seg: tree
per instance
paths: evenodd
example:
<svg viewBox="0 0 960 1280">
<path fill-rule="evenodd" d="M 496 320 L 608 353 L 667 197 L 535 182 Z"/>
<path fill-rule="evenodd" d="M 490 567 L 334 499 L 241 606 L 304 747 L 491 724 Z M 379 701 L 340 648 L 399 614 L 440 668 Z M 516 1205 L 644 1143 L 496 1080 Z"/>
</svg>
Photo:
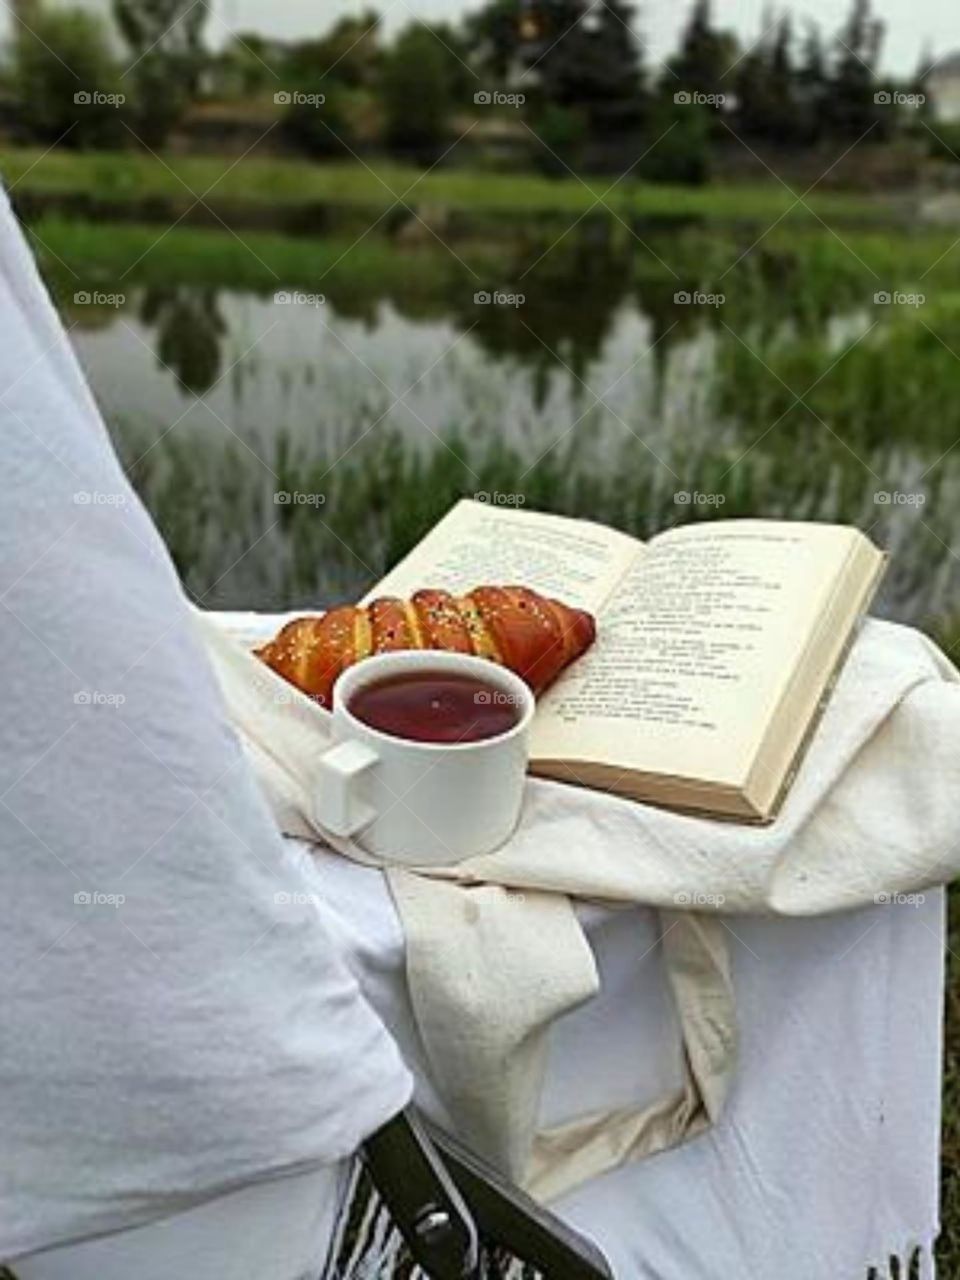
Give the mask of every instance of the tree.
<svg viewBox="0 0 960 1280">
<path fill-rule="evenodd" d="M 519 58 L 523 43 L 522 29 L 517 0 L 488 0 L 481 8 L 465 15 L 463 22 L 463 38 L 471 61 L 495 82 L 502 83 L 508 79 Z"/>
<path fill-rule="evenodd" d="M 785 14 L 777 21 L 770 50 L 770 69 L 769 78 L 771 115 L 769 125 L 772 136 L 782 144 L 789 145 L 798 141 L 798 122 L 796 108 L 797 90 L 793 60 L 793 29 L 790 14 Z"/>
<path fill-rule="evenodd" d="M 325 92 L 329 80 L 352 89 L 373 87 L 384 55 L 380 43 L 380 17 L 372 8 L 355 17 L 342 17 L 323 37 L 295 42 L 289 47 L 283 68 L 283 77 L 311 91 Z"/>
<path fill-rule="evenodd" d="M 870 0 L 852 0 L 851 14 L 835 40 L 835 58 L 826 106 L 826 123 L 831 133 L 841 137 L 859 137 L 883 121 L 882 109 L 874 101 L 876 69 L 884 31 L 882 22 L 871 15 Z M 886 119 L 892 118 L 888 111 Z"/>
<path fill-rule="evenodd" d="M 254 32 L 236 32 L 210 64 L 215 74 L 215 92 L 218 97 L 239 98 L 245 99 L 276 92 L 279 85 L 279 68 L 287 52 L 280 43 Z"/>
<path fill-rule="evenodd" d="M 734 79 L 736 100 L 735 122 L 737 132 L 745 138 L 764 141 L 777 140 L 778 101 L 781 96 L 776 83 L 773 62 L 774 41 L 771 37 L 773 26 L 768 13 L 762 19 L 764 33 L 748 50 L 737 65 Z"/>
<path fill-rule="evenodd" d="M 136 91 L 136 125 L 138 134 L 150 146 L 160 146 L 182 115 L 195 91 L 200 71 L 206 56 L 202 41 L 202 32 L 209 11 L 205 3 L 194 0 L 113 0 L 115 21 L 133 57 L 129 74 Z"/>
<path fill-rule="evenodd" d="M 28 29 L 18 24 L 13 53 L 13 82 L 24 122 L 38 139 L 51 144 L 61 139 L 69 147 L 104 146 L 116 141 L 123 131 L 119 117 L 121 92 L 118 69 L 111 54 L 106 28 L 98 16 L 78 10 L 39 11 Z"/>
<path fill-rule="evenodd" d="M 826 60 L 820 29 L 814 21 L 808 21 L 795 77 L 796 84 L 797 126 L 798 138 L 804 145 L 814 145 L 822 139 L 827 127 L 828 96 L 830 91 Z"/>
<path fill-rule="evenodd" d="M 445 39 L 419 22 L 413 22 L 401 32 L 385 56 L 380 87 L 384 117 L 384 132 L 389 145 L 416 153 L 429 160 L 447 138 L 457 99 L 458 74 L 455 54 L 451 52 Z"/>
<path fill-rule="evenodd" d="M 542 6 L 542 32 L 535 48 L 544 50 L 535 57 L 535 68 L 539 81 L 536 95 L 541 116 L 551 120 L 559 118 L 557 107 L 574 121 L 588 144 L 623 150 L 625 144 L 638 142 L 646 123 L 649 103 L 644 84 L 641 49 L 632 27 L 633 5 L 619 0 L 598 0 L 590 6 L 585 0 L 552 0 Z"/>
<path fill-rule="evenodd" d="M 661 91 L 651 110 L 649 132 L 652 141 L 664 135 L 661 145 L 652 147 L 642 159 L 636 171 L 637 176 L 647 181 L 677 184 L 698 185 L 707 181 L 710 175 L 711 129 L 715 122 L 713 108 L 695 103 L 679 104 L 674 101 L 672 85 L 677 82 L 665 77 Z"/>
<path fill-rule="evenodd" d="M 682 35 L 679 52 L 670 64 L 675 76 L 675 87 L 683 90 L 711 95 L 723 94 L 726 89 L 725 77 L 737 61 L 737 39 L 732 33 L 718 30 L 713 26 L 711 0 L 695 0 L 687 25 Z"/>
<path fill-rule="evenodd" d="M 783 148 L 807 142 L 808 123 L 805 112 L 804 62 L 797 60 L 792 20 L 786 13 L 773 23 L 767 14 L 764 19 L 764 36 L 751 48 L 738 65 L 736 80 L 737 111 L 736 116 L 738 130 L 744 136 Z M 806 58 L 810 50 L 805 44 L 801 58 Z"/>
</svg>

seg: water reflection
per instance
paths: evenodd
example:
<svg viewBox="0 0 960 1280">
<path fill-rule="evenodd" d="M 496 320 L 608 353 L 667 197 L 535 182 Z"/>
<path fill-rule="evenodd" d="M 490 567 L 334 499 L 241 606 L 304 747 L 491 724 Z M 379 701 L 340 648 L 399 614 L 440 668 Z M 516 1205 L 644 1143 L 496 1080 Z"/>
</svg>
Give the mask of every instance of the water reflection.
<svg viewBox="0 0 960 1280">
<path fill-rule="evenodd" d="M 531 267 L 531 256 L 504 259 L 500 278 L 475 284 L 437 269 L 436 258 L 403 256 L 403 271 L 332 281 L 323 301 L 287 289 L 289 297 L 178 281 L 130 290 L 118 307 L 61 305 L 75 323 L 72 337 L 129 468 L 168 541 L 190 590 L 221 607 L 314 607 L 359 594 L 458 497 L 481 491 L 522 491 L 528 505 L 599 519 L 643 536 L 703 513 L 676 504 L 678 490 L 722 492 L 721 516 L 757 515 L 856 522 L 897 551 L 881 606 L 896 617 L 921 620 L 948 610 L 956 596 L 960 563 L 953 554 L 960 464 L 933 429 L 927 437 L 904 417 L 899 441 L 888 424 L 893 391 L 873 394 L 872 364 L 831 363 L 823 354 L 855 347 L 865 361 L 869 343 L 857 344 L 875 320 L 839 288 L 814 299 L 786 288 L 796 264 L 757 255 L 766 276 L 762 297 L 741 288 L 723 308 L 675 301 L 678 293 L 716 290 L 730 256 L 709 270 L 689 260 L 681 277 L 665 266 L 579 247 Z M 788 385 L 830 387 L 836 392 L 828 422 L 793 400 Z M 747 345 L 755 331 L 776 335 L 764 355 L 775 363 L 780 346 L 798 359 L 783 382 Z M 927 494 L 925 507 L 877 508 L 875 490 L 915 489 Z M 273 495 L 281 489 L 325 493 L 324 506 L 277 509 Z M 494 291 L 523 296 L 512 304 L 474 296 Z"/>
<path fill-rule="evenodd" d="M 137 311 L 141 324 L 155 333 L 156 354 L 159 365 L 171 373 L 183 391 L 198 396 L 203 395 L 218 380 L 221 363 L 221 340 L 227 331 L 227 322 L 219 305 L 217 289 L 174 285 L 167 287 L 153 287 L 143 290 Z"/>
<path fill-rule="evenodd" d="M 374 418 L 405 431 L 411 442 L 473 424 L 493 414 L 519 436 L 548 441 L 566 428 L 600 395 L 610 407 L 605 416 L 649 419 L 662 387 L 669 357 L 682 343 L 656 345 L 658 323 L 637 304 L 628 285 L 612 280 L 588 299 L 556 294 L 548 304 L 539 293 L 517 306 L 482 303 L 460 296 L 411 318 L 402 295 L 388 290 L 360 320 L 329 298 L 323 306 L 276 303 L 271 296 L 181 285 L 130 291 L 125 306 L 90 327 L 87 312 L 75 317 L 74 343 L 108 418 L 137 421 L 161 435 L 176 421 L 178 432 L 207 431 L 218 418 L 252 445 L 269 441 L 280 425 L 295 433 L 337 435 Z"/>
</svg>

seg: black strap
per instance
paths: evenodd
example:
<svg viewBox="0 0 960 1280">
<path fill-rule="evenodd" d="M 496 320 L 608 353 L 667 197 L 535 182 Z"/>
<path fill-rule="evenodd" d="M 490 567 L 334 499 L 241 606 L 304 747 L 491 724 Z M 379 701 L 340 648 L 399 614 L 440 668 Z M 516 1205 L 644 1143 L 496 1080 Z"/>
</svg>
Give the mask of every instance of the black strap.
<svg viewBox="0 0 960 1280">
<path fill-rule="evenodd" d="M 434 1280 L 472 1280 L 479 1275 L 479 1242 L 473 1218 L 414 1111 L 407 1108 L 363 1143 L 362 1154 L 371 1179 L 415 1261 Z"/>
<path fill-rule="evenodd" d="M 476 1280 L 482 1247 L 500 1248 L 528 1263 L 549 1280 L 614 1280 L 607 1261 L 594 1245 L 509 1182 L 493 1168 L 451 1137 L 427 1123 L 411 1107 L 392 1120 L 364 1143 L 363 1154 L 371 1178 L 417 1264 L 434 1280 Z"/>
</svg>

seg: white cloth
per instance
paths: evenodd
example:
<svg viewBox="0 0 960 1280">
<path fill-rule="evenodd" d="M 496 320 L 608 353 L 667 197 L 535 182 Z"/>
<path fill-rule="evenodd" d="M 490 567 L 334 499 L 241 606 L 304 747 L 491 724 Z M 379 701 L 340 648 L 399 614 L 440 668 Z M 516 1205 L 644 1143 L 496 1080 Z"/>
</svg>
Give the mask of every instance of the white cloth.
<svg viewBox="0 0 960 1280">
<path fill-rule="evenodd" d="M 891 1253 L 905 1260 L 914 1246 L 922 1248 L 927 1269 L 937 1231 L 945 894 L 934 888 L 916 906 L 906 902 L 810 918 L 726 917 L 740 1027 L 740 1061 L 726 1109 L 711 1131 L 648 1160 L 628 1164 L 552 1202 L 551 1208 L 597 1241 L 622 1280 L 864 1280 L 870 1264 L 882 1269 Z M 656 910 L 580 904 L 577 909 L 600 974 L 599 994 L 553 1025 L 539 1118 L 543 1127 L 556 1127 L 585 1110 L 645 1107 L 683 1080 L 682 1043 L 668 984 Z M 331 852 L 302 843 L 324 917 L 415 1072 L 418 1103 L 443 1125 L 452 1122 L 412 1015 L 402 926 L 382 876 Z"/>
<path fill-rule="evenodd" d="M 254 1181 L 337 1161 L 405 1104 L 412 1083 L 394 1045 L 313 916 L 276 903 L 276 893 L 302 893 L 302 880 L 282 862 L 282 843 L 230 726 L 165 547 L 124 476 L 5 200 L 0 209 L 0 422 L 4 445 L 3 501 L 0 505 L 0 617 L 4 670 L 0 699 L 0 893 L 5 908 L 0 995 L 0 1258 L 174 1214 L 223 1191 Z"/>
<path fill-rule="evenodd" d="M 267 1181 L 259 1181 L 158 1221 L 16 1260 L 16 1280 L 309 1280 L 318 1280 L 330 1247 L 346 1181 L 347 1164 L 343 1163 Z"/>
<path fill-rule="evenodd" d="M 618 1280 L 841 1280 L 865 1280 L 870 1264 L 882 1269 L 892 1253 L 905 1261 L 916 1245 L 923 1250 L 922 1280 L 932 1275 L 931 1250 L 937 1227 L 944 893 L 936 889 L 921 904 L 878 907 L 809 920 L 729 917 L 734 977 L 742 1025 L 741 1071 L 726 1112 L 710 1133 L 654 1159 L 624 1166 L 563 1198 L 551 1207 L 603 1247 Z M 602 980 L 597 997 L 554 1025 L 540 1115 L 544 1125 L 557 1125 L 586 1107 L 643 1106 L 680 1083 L 682 1047 L 664 974 L 656 911 L 578 908 Z M 180 1275 L 199 1280 L 315 1280 L 327 1237 L 311 1273 L 293 1252 L 307 1243 L 301 1217 L 314 1221 L 322 1200 L 322 1178 L 301 1175 L 246 1189 L 162 1222 L 18 1263 L 18 1280 L 159 1280 Z M 290 840 L 325 923 L 417 1075 L 417 1102 L 440 1123 L 451 1124 L 417 1033 L 406 982 L 403 931 L 382 876 L 331 853 Z"/>
<path fill-rule="evenodd" d="M 954 797 L 960 784 L 960 690 L 955 671 L 927 639 L 908 629 L 870 620 L 856 641 L 779 819 L 764 829 L 694 818 L 559 784 L 531 779 L 518 832 L 500 851 L 445 869 L 388 869 L 388 875 L 407 938 L 407 969 L 415 1015 L 434 1069 L 468 1140 L 539 1196 L 549 1199 L 623 1162 L 656 1152 L 696 1133 L 719 1115 L 735 1070 L 735 1022 L 723 924 L 703 911 L 817 913 L 873 902 L 877 894 L 906 892 L 950 878 L 960 869 L 960 819 Z M 680 1089 L 645 1111 L 586 1113 L 556 1129 L 538 1129 L 536 1103 L 544 1077 L 547 1028 L 596 991 L 596 972 L 566 896 L 655 905 L 664 909 L 664 942 L 689 1070 Z M 280 621 L 247 615 L 198 616 L 230 710 L 284 830 L 313 835 L 312 762 L 328 741 L 329 714 L 297 694 L 225 634 L 270 633 Z M 354 845 L 330 841 L 353 857 L 365 857 Z"/>
</svg>

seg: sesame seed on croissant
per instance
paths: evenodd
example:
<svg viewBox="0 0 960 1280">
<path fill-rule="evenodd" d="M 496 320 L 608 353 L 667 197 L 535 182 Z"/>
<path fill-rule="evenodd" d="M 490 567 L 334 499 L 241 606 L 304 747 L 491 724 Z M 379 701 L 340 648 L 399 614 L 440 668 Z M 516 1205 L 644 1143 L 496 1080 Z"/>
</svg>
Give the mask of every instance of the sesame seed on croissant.
<svg viewBox="0 0 960 1280">
<path fill-rule="evenodd" d="M 365 606 L 339 606 L 320 616 L 304 616 L 288 622 L 271 641 L 255 652 L 262 661 L 321 705 L 330 709 L 333 684 L 343 669 L 366 656 L 397 650 L 434 649 L 477 655 L 502 664 L 523 677 L 536 695 L 546 688 L 568 664 L 585 652 L 596 636 L 593 615 L 521 586 L 480 586 L 460 597 L 439 589 L 422 589 L 407 600 L 391 597 L 378 598 Z"/>
</svg>

